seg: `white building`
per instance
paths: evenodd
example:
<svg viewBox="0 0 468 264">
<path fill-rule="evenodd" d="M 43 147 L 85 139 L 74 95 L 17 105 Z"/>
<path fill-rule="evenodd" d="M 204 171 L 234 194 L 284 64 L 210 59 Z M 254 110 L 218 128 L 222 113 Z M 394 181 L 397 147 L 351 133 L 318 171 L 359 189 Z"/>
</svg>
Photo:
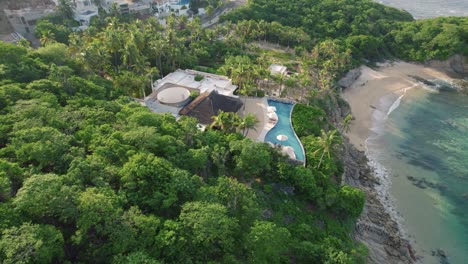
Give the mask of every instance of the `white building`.
<svg viewBox="0 0 468 264">
<path fill-rule="evenodd" d="M 232 80 L 225 76 L 218 75 L 209 73 L 192 70 L 182 70 L 180 69 L 167 75 L 163 78 L 156 81 L 153 85 L 153 91 L 156 91 L 166 84 L 172 84 L 175 86 L 181 86 L 186 87 L 192 89 L 197 89 L 201 93 L 208 92 L 208 93 L 214 90 L 219 94 L 229 96 L 233 96 L 234 91 L 237 89 L 237 86 L 232 84 Z M 201 80 L 197 81 L 197 78 Z"/>
<path fill-rule="evenodd" d="M 287 75 L 287 67 L 282 65 L 275 64 L 271 64 L 269 67 L 269 68 L 271 75 Z"/>
<path fill-rule="evenodd" d="M 198 94 L 197 98 L 190 103 L 194 107 L 203 101 L 205 106 L 203 111 L 209 110 L 214 111 L 221 107 L 223 110 L 237 111 L 242 103 L 234 93 L 238 86 L 232 84 L 232 80 L 224 76 L 203 72 L 191 70 L 179 70 L 169 74 L 163 78 L 153 83 L 153 92 L 145 98 L 145 100 L 141 103 L 145 105 L 155 113 L 170 113 L 178 118 L 180 114 L 187 115 L 191 115 L 190 113 L 193 109 L 189 106 L 183 114 L 181 111 L 191 99 L 192 94 Z M 212 123 L 205 119 L 210 119 L 214 114 L 204 115 L 205 122 L 200 122 L 204 124 Z M 208 107 L 214 100 L 219 102 Z M 224 102 L 220 104 L 220 100 Z M 232 110 L 233 106 L 236 109 Z"/>
<path fill-rule="evenodd" d="M 23 35 L 28 35 L 26 34 L 34 33 L 35 27 L 37 20 L 53 12 L 54 10 L 53 8 L 49 9 L 37 9 L 28 8 L 24 9 L 16 10 L 3 9 L 9 21 L 15 32 L 17 32 Z"/>
</svg>

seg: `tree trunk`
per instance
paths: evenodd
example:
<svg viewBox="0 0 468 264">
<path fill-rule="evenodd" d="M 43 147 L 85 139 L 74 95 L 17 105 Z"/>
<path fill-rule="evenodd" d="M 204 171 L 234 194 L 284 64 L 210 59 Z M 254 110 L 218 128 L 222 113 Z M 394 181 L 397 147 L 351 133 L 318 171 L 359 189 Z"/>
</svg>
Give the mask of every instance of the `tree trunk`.
<svg viewBox="0 0 468 264">
<path fill-rule="evenodd" d="M 325 152 L 326 151 L 323 151 L 319 161 L 319 163 L 317 167 L 317 169 L 319 169 L 323 159 Z"/>
</svg>

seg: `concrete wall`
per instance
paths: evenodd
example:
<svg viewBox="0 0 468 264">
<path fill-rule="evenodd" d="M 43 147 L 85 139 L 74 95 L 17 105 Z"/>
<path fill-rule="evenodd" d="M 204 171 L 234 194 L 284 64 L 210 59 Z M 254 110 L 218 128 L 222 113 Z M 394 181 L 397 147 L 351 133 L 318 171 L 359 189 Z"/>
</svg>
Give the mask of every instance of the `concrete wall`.
<svg viewBox="0 0 468 264">
<path fill-rule="evenodd" d="M 1 0 L 3 9 L 1 11 L 2 14 L 0 16 L 2 19 L 0 22 L 2 25 L 0 30 L 4 31 L 4 34 L 12 33 L 13 32 L 17 32 L 23 35 L 28 35 L 34 33 L 34 27 L 36 23 L 36 20 L 49 14 L 54 11 L 56 4 L 51 0 Z M 4 17 L 7 20 L 3 20 Z"/>
</svg>

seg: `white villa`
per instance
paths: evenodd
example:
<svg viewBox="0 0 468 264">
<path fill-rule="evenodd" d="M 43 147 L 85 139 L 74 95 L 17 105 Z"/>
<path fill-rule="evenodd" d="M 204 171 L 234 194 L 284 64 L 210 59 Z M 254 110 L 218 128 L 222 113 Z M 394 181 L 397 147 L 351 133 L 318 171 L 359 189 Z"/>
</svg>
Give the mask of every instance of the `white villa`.
<svg viewBox="0 0 468 264">
<path fill-rule="evenodd" d="M 232 84 L 232 80 L 227 77 L 223 76 L 199 71 L 191 70 L 180 70 L 180 69 L 167 75 L 163 78 L 156 81 L 153 85 L 153 91 L 157 91 L 157 90 L 162 88 L 164 85 L 169 83 L 175 86 L 182 86 L 193 89 L 198 89 L 200 93 L 209 92 L 216 90 L 220 94 L 228 96 L 233 96 L 234 91 L 237 89 L 237 86 Z M 199 82 L 195 80 L 197 76 L 203 77 Z"/>
<path fill-rule="evenodd" d="M 183 70 L 179 69 L 169 74 L 153 83 L 152 93 L 144 99 L 144 104 L 154 112 L 163 113 L 171 113 L 177 117 L 180 111 L 190 100 L 190 94 L 206 95 L 214 93 L 222 97 L 238 98 L 234 93 L 238 86 L 232 84 L 232 80 L 224 76 L 203 72 L 192 70 Z"/>
</svg>

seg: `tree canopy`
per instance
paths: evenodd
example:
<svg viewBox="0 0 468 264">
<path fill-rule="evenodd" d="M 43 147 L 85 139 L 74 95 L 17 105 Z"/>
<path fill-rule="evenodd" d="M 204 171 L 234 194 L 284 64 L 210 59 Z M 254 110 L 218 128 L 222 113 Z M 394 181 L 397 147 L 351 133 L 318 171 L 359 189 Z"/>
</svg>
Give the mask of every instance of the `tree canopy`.
<svg viewBox="0 0 468 264">
<path fill-rule="evenodd" d="M 349 187 L 340 187 L 335 181 L 337 172 L 327 165 L 302 167 L 292 164 L 276 150 L 263 143 L 253 142 L 242 135 L 257 122 L 253 116 L 246 115 L 230 125 L 223 118 L 219 118 L 219 129 L 198 130 L 196 120 L 186 117 L 177 120 L 170 114 L 156 114 L 125 96 L 113 82 L 101 76 L 98 65 L 92 65 L 73 52 L 74 44 L 51 44 L 36 50 L 0 42 L 0 49 L 3 80 L 0 84 L 0 226 L 1 233 L 0 256 L 6 263 L 96 262 L 105 263 L 143 262 L 148 263 L 226 262 L 285 262 L 293 257 L 307 256 L 318 261 L 326 261 L 333 252 L 352 263 L 364 256 L 354 254 L 357 244 L 349 236 L 350 229 L 340 224 L 355 219 L 361 210 L 362 193 Z M 117 77 L 124 71 L 139 74 L 131 60 L 126 61 L 117 56 L 117 64 L 113 64 L 113 51 L 96 59 L 107 60 Z M 332 232 L 316 228 L 317 220 L 340 228 Z M 318 128 L 304 128 L 300 135 L 314 136 Z M 324 165 L 337 158 L 333 152 L 324 155 Z M 305 116 L 317 118 L 324 113 L 314 108 L 314 112 Z M 303 229 L 313 230 L 314 235 L 303 235 Z M 329 240 L 343 242 L 329 245 Z M 311 205 L 317 210 L 309 212 Z"/>
</svg>

